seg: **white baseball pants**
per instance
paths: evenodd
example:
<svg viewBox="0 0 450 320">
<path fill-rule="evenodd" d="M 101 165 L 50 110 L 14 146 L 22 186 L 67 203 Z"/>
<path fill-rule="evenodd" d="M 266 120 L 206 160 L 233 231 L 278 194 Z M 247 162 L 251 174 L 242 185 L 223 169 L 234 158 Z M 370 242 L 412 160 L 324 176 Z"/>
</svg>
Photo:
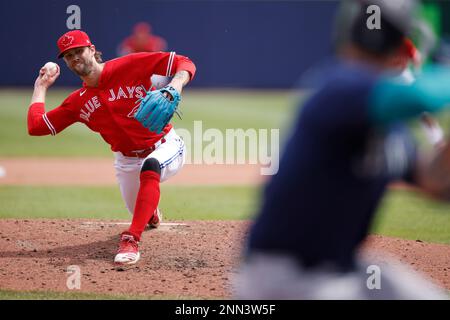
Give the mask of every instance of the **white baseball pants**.
<svg viewBox="0 0 450 320">
<path fill-rule="evenodd" d="M 124 156 L 121 152 L 114 152 L 115 159 L 114 166 L 121 193 L 127 208 L 130 213 L 133 214 L 137 196 L 140 185 L 140 171 L 143 164 L 146 159 L 151 158 L 157 159 L 160 164 L 161 172 L 161 182 L 162 182 L 175 175 L 183 166 L 185 162 L 185 158 L 186 150 L 184 142 L 176 133 L 172 128 L 164 138 L 166 141 L 159 146 L 145 158 L 129 157 Z"/>
</svg>

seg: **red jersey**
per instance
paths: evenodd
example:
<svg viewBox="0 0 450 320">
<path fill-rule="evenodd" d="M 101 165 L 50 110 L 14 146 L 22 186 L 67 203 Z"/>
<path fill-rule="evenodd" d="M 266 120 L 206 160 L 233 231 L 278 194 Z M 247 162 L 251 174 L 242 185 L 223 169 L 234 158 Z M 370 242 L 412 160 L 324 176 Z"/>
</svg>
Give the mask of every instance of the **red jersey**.
<svg viewBox="0 0 450 320">
<path fill-rule="evenodd" d="M 84 82 L 82 88 L 75 91 L 68 96 L 60 106 L 46 113 L 43 103 L 36 103 L 30 106 L 28 113 L 28 130 L 31 135 L 54 135 L 60 132 L 70 125 L 76 122 L 82 122 L 94 132 L 98 132 L 111 147 L 112 151 L 119 151 L 125 153 L 150 148 L 158 141 L 171 129 L 172 125 L 168 124 L 160 135 L 150 131 L 137 121 L 133 116 L 137 108 L 136 100 L 143 98 L 151 85 L 150 77 L 154 74 L 166 76 L 173 76 L 176 72 L 184 70 L 190 73 L 191 79 L 195 76 L 196 67 L 189 58 L 174 53 L 158 52 L 152 53 L 138 53 L 132 54 L 105 62 L 97 87 L 88 87 Z"/>
</svg>

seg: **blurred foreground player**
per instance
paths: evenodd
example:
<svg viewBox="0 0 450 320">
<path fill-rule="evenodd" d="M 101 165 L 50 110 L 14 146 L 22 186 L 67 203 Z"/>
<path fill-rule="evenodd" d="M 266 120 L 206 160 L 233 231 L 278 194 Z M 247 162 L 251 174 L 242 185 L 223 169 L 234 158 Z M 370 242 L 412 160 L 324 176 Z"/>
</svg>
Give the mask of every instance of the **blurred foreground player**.
<svg viewBox="0 0 450 320">
<path fill-rule="evenodd" d="M 450 149 L 448 145 L 425 157 L 419 156 L 412 137 L 403 125 L 403 121 L 418 117 L 424 112 L 437 112 L 450 103 L 450 70 L 439 69 L 425 73 L 412 84 L 406 85 L 398 81 L 397 59 L 405 38 L 410 33 L 413 17 L 414 1 L 388 1 L 344 1 L 338 17 L 340 36 L 338 50 L 339 58 L 326 74 L 326 80 L 303 106 L 281 159 L 279 171 L 266 186 L 262 206 L 254 224 L 251 228 L 242 266 L 235 280 L 236 297 L 246 299 L 438 299 L 447 297 L 442 291 L 404 266 L 375 264 L 381 269 L 380 288 L 367 286 L 369 275 L 366 268 L 374 262 L 365 262 L 356 252 L 366 236 L 379 203 L 389 182 L 401 179 L 419 186 L 425 193 L 450 202 Z M 381 29 L 370 30 L 366 26 L 366 9 L 371 3 L 380 6 L 382 14 Z"/>
</svg>

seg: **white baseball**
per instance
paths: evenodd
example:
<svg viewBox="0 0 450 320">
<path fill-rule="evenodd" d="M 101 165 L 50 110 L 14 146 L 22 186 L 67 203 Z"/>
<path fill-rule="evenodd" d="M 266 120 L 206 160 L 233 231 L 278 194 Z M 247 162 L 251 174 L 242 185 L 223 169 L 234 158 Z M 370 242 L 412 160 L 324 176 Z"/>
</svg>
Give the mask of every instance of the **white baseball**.
<svg viewBox="0 0 450 320">
<path fill-rule="evenodd" d="M 46 73 L 51 76 L 57 73 L 59 67 L 56 63 L 52 62 L 47 62 L 44 66 L 45 70 L 46 68 Z"/>
</svg>

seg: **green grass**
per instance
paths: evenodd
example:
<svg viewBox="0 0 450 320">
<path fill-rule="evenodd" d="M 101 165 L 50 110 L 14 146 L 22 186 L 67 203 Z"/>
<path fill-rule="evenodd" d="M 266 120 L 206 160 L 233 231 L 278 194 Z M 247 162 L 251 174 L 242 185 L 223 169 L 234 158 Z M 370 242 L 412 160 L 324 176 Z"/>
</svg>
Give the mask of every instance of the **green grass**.
<svg viewBox="0 0 450 320">
<path fill-rule="evenodd" d="M 66 187 L 62 186 L 52 187 L 16 186 L 0 187 L 0 217 L 5 218 L 89 218 L 107 219 L 110 218 L 125 219 L 130 217 L 126 210 L 122 201 L 118 187 Z"/>
<path fill-rule="evenodd" d="M 176 299 L 176 300 L 199 299 L 185 296 L 170 297 L 168 296 L 156 296 L 134 295 L 100 294 L 79 292 L 79 291 L 56 292 L 48 291 L 24 291 L 4 290 L 0 290 L 0 301 L 3 300 L 172 300 Z"/>
<path fill-rule="evenodd" d="M 129 219 L 130 215 L 126 209 L 120 195 L 118 187 L 42 187 L 20 186 L 1 186 L 0 191 L 0 218 L 85 218 L 108 219 Z M 184 187 L 162 185 L 161 207 L 167 219 L 209 220 L 246 219 L 252 214 L 256 204 L 257 192 L 255 188 L 247 187 L 227 187 L 223 186 L 215 187 L 207 186 Z"/>
<path fill-rule="evenodd" d="M 203 121 L 203 131 L 209 128 L 217 128 L 223 132 L 227 129 L 243 128 L 244 129 L 281 128 L 281 136 L 291 121 L 291 116 L 295 109 L 295 97 L 286 91 L 208 91 L 186 90 L 183 96 L 183 101 L 180 107 L 183 113 L 183 121 L 175 117 L 173 123 L 176 128 L 183 128 L 189 130 L 193 136 L 194 121 Z M 21 89 L 0 89 L 0 96 L 0 145 L 0 156 L 39 156 L 43 157 L 54 156 L 76 156 L 80 157 L 91 156 L 111 156 L 109 147 L 98 134 L 91 132 L 87 127 L 78 123 L 71 126 L 56 136 L 32 137 L 27 134 L 27 112 L 32 92 L 31 86 L 29 90 Z M 50 110 L 58 106 L 71 91 L 67 89 L 51 89 L 48 93 L 46 104 L 46 110 Z"/>
<path fill-rule="evenodd" d="M 126 210 L 120 196 L 118 188 L 114 187 L 46 187 L 2 186 L 0 190 L 0 218 L 84 218 L 107 219 L 129 219 L 130 215 Z M 167 219 L 176 220 L 222 220 L 251 219 L 256 211 L 259 200 L 259 189 L 255 187 L 243 186 L 163 186 L 162 190 L 161 207 Z M 450 244 L 450 206 L 429 200 L 409 191 L 394 190 L 389 192 L 383 202 L 377 215 L 372 229 L 374 233 L 415 240 Z"/>
<path fill-rule="evenodd" d="M 382 204 L 374 222 L 373 231 L 378 234 L 386 235 L 414 240 L 420 240 L 428 242 L 434 242 L 450 244 L 450 205 L 431 200 L 411 191 L 396 190 L 388 193 Z"/>
<path fill-rule="evenodd" d="M 10 89 L 2 89 L 0 92 L 0 122 L 3 124 L 0 127 L 0 155 L 3 156 L 62 156 L 87 155 L 100 156 L 108 154 L 109 147 L 104 143 L 101 142 L 100 136 L 91 132 L 81 124 L 77 124 L 64 131 L 57 137 L 50 136 L 40 137 L 32 137 L 27 134 L 27 113 L 32 91 L 32 89 L 28 90 Z M 68 91 L 62 91 L 54 90 L 47 96 L 47 111 L 58 105 L 64 98 Z"/>
<path fill-rule="evenodd" d="M 168 218 L 173 219 L 194 220 L 198 219 L 203 220 L 232 220 L 247 219 L 254 214 L 257 205 L 259 193 L 257 187 L 243 186 L 191 186 L 187 187 L 175 186 L 162 187 L 161 207 L 164 213 Z"/>
<path fill-rule="evenodd" d="M 177 297 L 133 295 L 114 295 L 87 293 L 79 292 L 75 291 L 69 292 L 36 291 L 22 291 L 4 290 L 0 290 L 0 301 L 5 300 L 199 300 L 199 297 L 177 296 Z M 450 300 L 450 292 L 449 290 L 448 295 Z"/>
<path fill-rule="evenodd" d="M 104 295 L 87 293 L 83 293 L 75 291 L 69 292 L 62 292 L 40 291 L 22 291 L 4 290 L 0 290 L 0 300 L 104 300 L 127 299 L 145 299 L 141 297 L 134 297 L 126 295 Z"/>
</svg>

